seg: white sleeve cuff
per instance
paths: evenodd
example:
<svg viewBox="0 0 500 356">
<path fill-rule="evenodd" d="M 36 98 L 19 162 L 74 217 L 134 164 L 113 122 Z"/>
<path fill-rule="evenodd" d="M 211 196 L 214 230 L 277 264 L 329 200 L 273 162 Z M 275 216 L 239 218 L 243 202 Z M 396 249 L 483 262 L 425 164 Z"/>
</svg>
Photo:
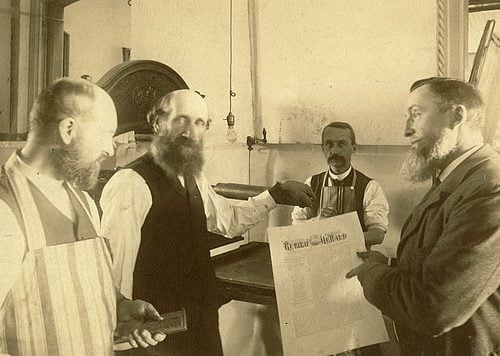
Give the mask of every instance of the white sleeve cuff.
<svg viewBox="0 0 500 356">
<path fill-rule="evenodd" d="M 255 197 L 249 198 L 253 200 L 268 211 L 269 211 L 273 209 L 278 205 L 276 203 L 270 194 L 268 190 L 266 190 Z"/>
</svg>

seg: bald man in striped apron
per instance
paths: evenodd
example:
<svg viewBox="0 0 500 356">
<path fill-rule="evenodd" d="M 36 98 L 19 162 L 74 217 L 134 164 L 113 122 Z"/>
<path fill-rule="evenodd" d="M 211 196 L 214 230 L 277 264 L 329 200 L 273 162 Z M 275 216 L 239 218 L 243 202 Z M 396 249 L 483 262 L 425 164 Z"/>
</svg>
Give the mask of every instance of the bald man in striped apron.
<svg viewBox="0 0 500 356">
<path fill-rule="evenodd" d="M 95 184 L 103 157 L 113 154 L 112 137 L 116 128 L 116 112 L 111 98 L 101 89 L 89 82 L 82 80 L 60 79 L 42 92 L 36 101 L 30 115 L 30 130 L 27 143 L 20 151 L 13 153 L 1 170 L 0 177 L 0 306 L 0 354 L 19 355 L 109 355 L 113 353 L 113 334 L 118 320 L 120 333 L 135 347 L 155 345 L 166 336 L 158 333 L 154 336 L 140 328 L 142 318 L 159 319 L 159 315 L 151 304 L 141 301 L 130 301 L 116 292 L 110 270 L 111 258 L 103 238 L 99 237 L 99 219 L 95 205 L 87 193 L 82 192 Z"/>
</svg>

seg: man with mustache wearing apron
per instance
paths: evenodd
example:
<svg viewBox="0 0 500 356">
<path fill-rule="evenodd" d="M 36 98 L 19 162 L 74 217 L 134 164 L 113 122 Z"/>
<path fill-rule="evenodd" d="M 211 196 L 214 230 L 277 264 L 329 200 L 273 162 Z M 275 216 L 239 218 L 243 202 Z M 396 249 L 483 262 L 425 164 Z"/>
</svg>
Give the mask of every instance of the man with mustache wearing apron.
<svg viewBox="0 0 500 356">
<path fill-rule="evenodd" d="M 0 175 L 0 279 L 0 354 L 21 355 L 111 355 L 113 351 L 113 333 L 118 319 L 120 334 L 128 338 L 132 346 L 147 346 L 156 344 L 164 339 L 164 334 L 151 335 L 148 331 L 137 329 L 143 318 L 161 319 L 152 305 L 143 301 L 130 301 L 115 291 L 111 271 L 111 258 L 103 238 L 99 236 L 99 219 L 96 207 L 90 196 L 82 191 L 89 189 L 96 183 L 102 159 L 114 154 L 112 139 L 116 126 L 116 112 L 112 100 L 104 91 L 88 81 L 64 78 L 55 82 L 43 91 L 37 99 L 30 114 L 30 129 L 26 145 L 20 150 L 13 153 L 2 168 Z"/>
<path fill-rule="evenodd" d="M 295 207 L 292 213 L 292 220 L 294 224 L 316 217 L 323 218 L 342 214 L 353 211 L 357 212 L 365 237 L 366 247 L 382 243 L 387 229 L 388 221 L 389 206 L 385 194 L 379 184 L 374 180 L 368 177 L 351 166 L 351 156 L 356 150 L 356 143 L 355 132 L 350 124 L 343 122 L 332 122 L 323 129 L 322 136 L 322 150 L 330 169 L 326 171 L 308 178 L 305 183 L 311 186 L 316 195 L 312 208 L 305 208 Z"/>
<path fill-rule="evenodd" d="M 320 219 L 343 214 L 349 212 L 356 211 L 358 215 L 364 234 L 366 247 L 382 243 L 387 229 L 389 208 L 385 194 L 379 184 L 351 166 L 351 157 L 356 148 L 355 132 L 350 124 L 343 122 L 332 122 L 323 129 L 322 136 L 322 150 L 329 166 L 328 170 L 308 178 L 305 183 L 311 186 L 316 195 L 313 206 L 304 208 L 295 207 L 292 213 L 292 223 L 297 224 L 313 218 Z M 380 355 L 379 345 L 372 345 L 346 354 L 363 355 Z"/>
</svg>

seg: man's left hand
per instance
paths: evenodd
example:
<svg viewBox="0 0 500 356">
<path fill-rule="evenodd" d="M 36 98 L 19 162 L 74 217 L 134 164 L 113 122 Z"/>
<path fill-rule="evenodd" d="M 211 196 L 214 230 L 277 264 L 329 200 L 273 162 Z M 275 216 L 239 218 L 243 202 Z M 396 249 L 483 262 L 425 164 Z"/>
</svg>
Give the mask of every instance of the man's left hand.
<svg viewBox="0 0 500 356">
<path fill-rule="evenodd" d="M 116 330 L 120 337 L 127 339 L 132 347 L 137 348 L 138 346 L 145 347 L 157 345 L 157 344 L 165 339 L 166 335 L 162 333 L 157 333 L 153 335 L 147 330 L 143 328 L 144 321 L 153 320 L 160 320 L 162 319 L 160 315 L 153 305 L 141 300 L 136 300 L 132 301 L 127 299 L 119 303 L 117 307 L 117 316 L 118 322 Z"/>
<path fill-rule="evenodd" d="M 377 251 L 364 251 L 362 252 L 357 252 L 358 257 L 363 258 L 363 263 L 350 271 L 346 274 L 346 278 L 350 278 L 361 275 L 369 270 L 370 266 L 370 263 L 382 264 L 387 265 L 388 257 Z"/>
<path fill-rule="evenodd" d="M 274 186 L 269 189 L 269 192 L 277 204 L 291 205 L 303 207 L 311 207 L 314 199 L 315 199 L 315 195 L 310 186 L 306 184 L 291 180 L 290 180 L 275 184 Z"/>
</svg>

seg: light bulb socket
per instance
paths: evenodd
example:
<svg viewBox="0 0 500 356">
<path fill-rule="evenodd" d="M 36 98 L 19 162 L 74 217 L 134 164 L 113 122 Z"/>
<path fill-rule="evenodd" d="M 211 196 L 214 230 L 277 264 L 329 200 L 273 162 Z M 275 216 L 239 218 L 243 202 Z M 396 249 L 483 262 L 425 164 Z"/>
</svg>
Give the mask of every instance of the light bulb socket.
<svg viewBox="0 0 500 356">
<path fill-rule="evenodd" d="M 229 112 L 226 118 L 228 127 L 233 127 L 235 123 L 235 118 L 233 114 L 231 113 L 233 112 Z"/>
</svg>

